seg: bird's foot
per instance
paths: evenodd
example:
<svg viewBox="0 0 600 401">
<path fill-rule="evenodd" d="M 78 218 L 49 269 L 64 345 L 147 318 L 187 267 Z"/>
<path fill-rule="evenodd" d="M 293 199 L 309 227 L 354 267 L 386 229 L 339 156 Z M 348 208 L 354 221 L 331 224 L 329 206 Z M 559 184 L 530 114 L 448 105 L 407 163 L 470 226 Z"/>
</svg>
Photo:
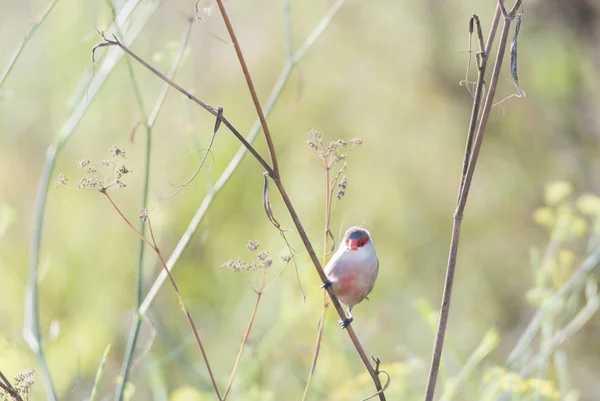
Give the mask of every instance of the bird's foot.
<svg viewBox="0 0 600 401">
<path fill-rule="evenodd" d="M 331 281 L 327 279 L 325 282 L 323 282 L 321 286 L 320 287 L 320 288 L 325 289 L 332 286 L 332 282 Z"/>
<path fill-rule="evenodd" d="M 353 318 L 352 317 L 341 320 L 340 319 L 339 323 L 342 329 L 344 329 L 348 326 L 353 322 Z"/>
</svg>

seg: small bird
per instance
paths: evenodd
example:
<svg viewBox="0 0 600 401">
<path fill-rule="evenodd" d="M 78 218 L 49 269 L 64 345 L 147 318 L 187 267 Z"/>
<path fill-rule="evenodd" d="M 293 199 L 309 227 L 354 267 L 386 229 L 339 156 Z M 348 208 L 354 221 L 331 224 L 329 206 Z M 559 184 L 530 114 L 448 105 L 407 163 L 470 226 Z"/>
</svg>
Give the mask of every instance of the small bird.
<svg viewBox="0 0 600 401">
<path fill-rule="evenodd" d="M 334 292 L 340 302 L 347 307 L 348 317 L 339 323 L 344 329 L 353 321 L 352 312 L 353 307 L 367 297 L 373 288 L 378 274 L 379 263 L 370 234 L 366 229 L 354 226 L 348 229 L 338 249 L 324 269 L 326 275 L 329 280 L 322 285 L 323 289 L 332 286 Z"/>
</svg>

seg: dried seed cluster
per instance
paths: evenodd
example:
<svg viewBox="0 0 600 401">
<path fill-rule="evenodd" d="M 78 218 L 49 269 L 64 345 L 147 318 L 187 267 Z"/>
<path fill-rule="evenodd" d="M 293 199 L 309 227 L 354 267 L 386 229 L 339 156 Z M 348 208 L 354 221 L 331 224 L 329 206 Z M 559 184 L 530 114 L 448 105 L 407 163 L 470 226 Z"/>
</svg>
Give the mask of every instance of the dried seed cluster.
<svg viewBox="0 0 600 401">
<path fill-rule="evenodd" d="M 259 252 L 257 250 L 261 244 L 257 241 L 249 241 L 246 247 L 249 251 L 254 252 L 256 257 L 256 261 L 251 263 L 246 262 L 240 259 L 235 260 L 231 260 L 222 265 L 221 267 L 227 269 L 238 272 L 241 271 L 247 271 L 252 272 L 261 269 L 267 269 L 271 267 L 273 260 L 269 257 L 269 253 L 267 250 Z"/>
<path fill-rule="evenodd" d="M 332 195 L 337 186 L 337 191 L 336 195 L 339 200 L 345 195 L 348 183 L 345 171 L 347 166 L 345 161 L 349 152 L 362 144 L 362 140 L 358 139 L 326 141 L 318 131 L 312 131 L 308 133 L 309 138 L 307 144 L 317 156 L 325 169 L 329 170 L 341 161 L 344 161 L 343 166 L 333 178 L 330 184 L 330 190 Z"/>
<path fill-rule="evenodd" d="M 123 181 L 123 176 L 133 171 L 122 164 L 119 168 L 116 168 L 118 158 L 126 159 L 126 150 L 113 145 L 109 150 L 109 153 L 114 159 L 104 160 L 100 162 L 106 173 L 103 179 L 98 178 L 96 175 L 98 171 L 91 163 L 89 159 L 83 159 L 77 162 L 77 168 L 85 170 L 86 176 L 81 177 L 77 182 L 76 187 L 80 189 L 88 189 L 104 191 L 110 189 L 126 187 L 126 185 Z M 56 181 L 56 186 L 66 186 L 68 182 L 68 178 L 63 174 L 59 174 Z"/>
<path fill-rule="evenodd" d="M 349 152 L 362 144 L 362 140 L 358 139 L 327 141 L 323 139 L 322 134 L 316 131 L 311 131 L 308 133 L 309 139 L 306 144 L 312 149 L 322 162 L 325 168 L 329 169 L 339 162 L 346 159 Z"/>
</svg>

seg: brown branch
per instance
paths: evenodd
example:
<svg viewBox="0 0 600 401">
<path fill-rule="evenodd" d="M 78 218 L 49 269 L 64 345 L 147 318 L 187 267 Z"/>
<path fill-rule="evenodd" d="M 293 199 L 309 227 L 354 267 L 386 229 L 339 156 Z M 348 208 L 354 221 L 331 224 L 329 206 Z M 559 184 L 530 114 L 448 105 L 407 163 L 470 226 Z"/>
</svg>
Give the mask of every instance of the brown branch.
<svg viewBox="0 0 600 401">
<path fill-rule="evenodd" d="M 0 370 L 0 379 L 3 381 L 0 381 L 0 388 L 1 388 L 10 395 L 17 401 L 23 401 L 23 399 L 16 389 L 14 388 L 10 382 L 4 375 Z"/>
<path fill-rule="evenodd" d="M 223 401 L 226 400 L 231 389 L 241 357 L 249 336 L 252 326 L 254 322 L 260 301 L 261 300 L 262 292 L 259 291 L 255 293 L 257 296 L 254 308 L 240 347 L 227 387 L 223 397 Z M 264 289 L 264 282 L 263 287 Z"/>
<path fill-rule="evenodd" d="M 222 122 L 250 152 L 272 177 L 274 172 L 267 162 L 262 157 L 229 121 L 225 118 L 223 114 L 219 112 L 219 109 L 209 105 L 198 98 L 166 76 L 137 55 L 115 37 L 111 40 L 103 36 L 104 42 L 96 45 L 92 50 L 93 54 L 97 48 L 112 46 L 117 46 L 149 70 L 178 91 L 207 111 Z"/>
<path fill-rule="evenodd" d="M 140 217 L 147 222 L 149 232 L 151 237 L 151 241 L 144 237 L 126 217 L 107 192 L 106 190 L 99 191 L 104 194 L 118 213 L 129 226 L 133 230 L 154 250 L 167 274 L 176 293 L 180 305 L 186 317 L 201 352 L 211 380 L 214 390 L 219 401 L 223 401 L 219 391 L 206 353 L 194 322 L 189 311 L 185 305 L 183 298 L 175 281 L 167 267 L 164 259 L 158 247 L 153 231 L 150 219 L 146 212 Z"/>
<path fill-rule="evenodd" d="M 248 87 L 259 119 L 263 130 L 268 147 L 274 173 L 274 178 L 279 176 L 279 169 L 275 150 L 271 135 L 259 100 L 248 69 L 247 65 L 243 56 L 242 51 L 225 8 L 222 0 L 216 0 L 228 32 L 233 43 Z"/>
<path fill-rule="evenodd" d="M 457 205 L 454 215 L 451 241 L 440 314 L 428 380 L 424 400 L 429 401 L 433 400 L 448 319 L 458 250 L 462 219 L 473 176 L 491 109 L 498 82 L 507 42 L 511 21 L 520 5 L 522 0 L 517 0 L 515 4 L 509 13 L 504 12 L 503 0 L 499 0 L 496 9 L 485 49 L 485 53 L 481 55 L 477 85 L 469 129 L 465 157 L 468 161 L 468 165 L 461 176 Z M 483 90 L 485 69 L 501 14 L 504 16 L 504 24 L 496 57 L 489 87 L 481 115 L 476 137 L 471 150 L 469 145 L 478 119 L 478 111 L 481 103 Z"/>
</svg>

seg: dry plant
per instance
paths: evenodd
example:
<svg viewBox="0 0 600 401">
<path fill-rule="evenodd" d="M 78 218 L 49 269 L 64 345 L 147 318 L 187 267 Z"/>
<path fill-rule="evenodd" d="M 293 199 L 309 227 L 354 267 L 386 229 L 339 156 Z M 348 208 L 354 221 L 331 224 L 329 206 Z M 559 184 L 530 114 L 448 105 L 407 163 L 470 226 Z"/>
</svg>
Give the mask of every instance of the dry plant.
<svg viewBox="0 0 600 401">
<path fill-rule="evenodd" d="M 451 240 L 437 333 L 436 334 L 429 374 L 424 397 L 425 401 L 433 401 L 448 319 L 458 252 L 461 227 L 465 207 L 491 109 L 494 104 L 494 98 L 507 45 L 512 21 L 518 16 L 517 12 L 521 5 L 521 0 L 517 0 L 511 10 L 507 13 L 503 0 L 498 0 L 488 36 L 487 42 L 484 43 L 483 35 L 479 19 L 476 15 L 470 20 L 470 33 L 472 34 L 475 25 L 479 47 L 479 51 L 476 55 L 478 73 L 470 122 L 468 132 L 461 177 L 459 185 L 457 205 L 454 215 Z M 485 100 L 483 101 L 486 70 L 491 55 L 491 51 L 501 17 L 504 22 L 501 32 L 498 48 Z M 511 65 L 514 79 L 516 79 L 516 54 L 516 43 L 511 54 L 513 58 Z"/>
</svg>

